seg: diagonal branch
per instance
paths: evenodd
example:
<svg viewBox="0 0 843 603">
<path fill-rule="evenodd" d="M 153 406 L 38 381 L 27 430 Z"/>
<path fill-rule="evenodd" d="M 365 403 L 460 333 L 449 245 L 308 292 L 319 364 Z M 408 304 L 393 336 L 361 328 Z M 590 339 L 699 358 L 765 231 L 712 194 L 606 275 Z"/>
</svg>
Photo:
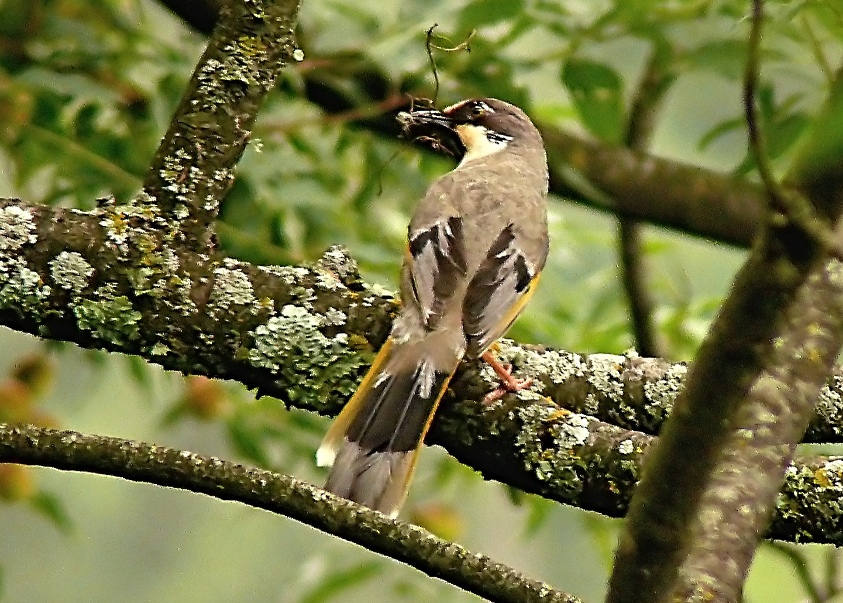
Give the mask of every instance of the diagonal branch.
<svg viewBox="0 0 843 603">
<path fill-rule="evenodd" d="M 285 516 L 403 562 L 425 573 L 493 601 L 505 603 L 581 603 L 576 597 L 553 589 L 481 554 L 475 554 L 454 543 L 441 539 L 421 528 L 401 521 L 392 520 L 384 515 L 347 501 L 297 479 L 193 453 L 128 440 L 27 426 L 13 427 L 0 423 L 0 462 L 14 462 L 108 475 L 200 493 L 224 500 L 236 501 Z"/>
<path fill-rule="evenodd" d="M 249 141 L 250 130 L 265 95 L 273 89 L 279 70 L 295 57 L 294 29 L 300 0 L 262 1 L 256 2 L 225 2 L 205 51 L 200 59 L 177 107 L 169 128 L 153 158 L 143 185 L 144 194 L 139 197 L 139 207 L 157 212 L 161 219 L 175 225 L 173 235 L 181 246 L 207 251 L 213 248 L 211 225 L 216 218 L 219 204 L 234 181 L 233 169 Z"/>
<path fill-rule="evenodd" d="M 686 382 L 631 505 L 628 524 L 619 546 L 608 599 L 612 603 L 639 600 L 642 594 L 650 601 L 701 599 L 726 602 L 735 600 L 795 446 L 810 417 L 813 403 L 843 341 L 843 323 L 836 318 L 828 320 L 825 312 L 814 313 L 816 281 L 836 295 L 822 308 L 840 316 L 840 287 L 825 275 L 824 244 L 803 228 L 798 219 L 769 210 L 765 229 L 745 264 L 695 360 Z M 839 79 L 804 146 L 811 160 L 796 164 L 790 175 L 791 186 L 801 191 L 823 218 L 837 224 L 843 207 L 843 182 L 838 155 L 841 134 L 834 127 L 843 111 L 843 78 Z"/>
</svg>

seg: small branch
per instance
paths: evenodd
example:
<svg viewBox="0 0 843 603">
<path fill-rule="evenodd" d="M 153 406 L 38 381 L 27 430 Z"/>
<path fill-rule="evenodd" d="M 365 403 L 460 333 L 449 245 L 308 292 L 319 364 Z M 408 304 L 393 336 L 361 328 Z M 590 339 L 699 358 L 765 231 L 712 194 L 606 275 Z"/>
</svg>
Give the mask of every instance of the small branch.
<svg viewBox="0 0 843 603">
<path fill-rule="evenodd" d="M 776 209 L 781 211 L 783 204 L 779 199 L 779 191 L 780 187 L 773 174 L 767 153 L 764 132 L 759 119 L 755 98 L 760 70 L 760 53 L 761 35 L 763 24 L 763 0 L 752 0 L 752 14 L 750 22 L 747 57 L 743 81 L 743 95 L 745 118 L 748 133 L 749 147 L 757 166 L 760 177 Z"/>
<path fill-rule="evenodd" d="M 427 574 L 493 601 L 519 603 L 581 603 L 576 597 L 555 590 L 483 555 L 471 553 L 459 545 L 440 539 L 422 528 L 390 519 L 384 515 L 347 501 L 297 479 L 209 457 L 135 441 L 27 426 L 14 427 L 0 423 L 0 462 L 23 463 L 107 475 L 205 494 L 223 500 L 235 501 L 285 516 L 405 563 Z"/>
<path fill-rule="evenodd" d="M 623 283 L 630 310 L 631 321 L 637 350 L 641 355 L 651 357 L 663 356 L 653 321 L 654 302 L 648 288 L 644 251 L 642 243 L 642 231 L 638 222 L 627 217 L 618 216 L 619 256 Z M 665 93 L 676 79 L 669 64 L 674 53 L 666 41 L 655 42 L 641 82 L 630 108 L 625 142 L 628 147 L 637 151 L 645 151 L 653 132 L 656 117 Z"/>
<path fill-rule="evenodd" d="M 661 356 L 652 318 L 654 302 L 647 286 L 645 259 L 642 247 L 642 233 L 640 223 L 630 218 L 619 217 L 617 221 L 618 227 L 619 258 L 621 269 L 621 278 L 629 306 L 631 325 L 635 341 L 635 349 L 643 356 L 654 357 Z"/>
<path fill-rule="evenodd" d="M 767 217 L 777 223 L 788 220 L 811 236 L 826 249 L 840 256 L 843 251 L 835 240 L 832 230 L 822 219 L 812 206 L 809 200 L 792 190 L 786 190 L 775 178 L 766 147 L 765 133 L 758 114 L 755 99 L 760 69 L 760 46 L 764 15 L 763 8 L 763 0 L 753 0 L 751 24 L 748 45 L 748 55 L 744 77 L 743 96 L 750 151 L 756 163 L 758 173 L 766 189 L 771 209 Z"/>
</svg>

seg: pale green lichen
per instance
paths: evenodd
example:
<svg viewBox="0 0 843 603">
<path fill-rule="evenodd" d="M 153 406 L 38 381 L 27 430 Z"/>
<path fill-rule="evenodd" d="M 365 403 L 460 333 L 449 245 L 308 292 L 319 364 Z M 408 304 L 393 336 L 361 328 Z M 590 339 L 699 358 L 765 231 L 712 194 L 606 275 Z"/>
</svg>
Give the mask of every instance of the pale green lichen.
<svg viewBox="0 0 843 603">
<path fill-rule="evenodd" d="M 320 329 L 326 325 L 325 317 L 300 306 L 284 305 L 278 315 L 274 316 L 251 332 L 254 342 L 248 353 L 248 359 L 252 365 L 273 371 L 284 382 L 291 401 L 301 402 L 306 400 L 312 404 L 323 404 L 330 399 L 350 394 L 356 389 L 358 370 L 366 364 L 361 357 L 347 348 L 347 335 L 343 333 L 333 337 L 326 336 Z"/>
<path fill-rule="evenodd" d="M 241 270 L 237 269 L 238 263 L 227 259 L 224 267 L 219 267 L 214 270 L 214 287 L 209 300 L 215 307 L 226 310 L 235 305 L 241 305 L 257 307 L 258 301 L 255 296 L 252 284 L 247 275 Z"/>
<path fill-rule="evenodd" d="M 539 351 L 527 348 L 523 348 L 509 339 L 500 339 L 497 343 L 497 353 L 501 359 L 514 364 L 526 374 L 539 377 L 541 381 L 547 380 L 556 385 L 560 385 L 573 378 L 582 378 L 586 373 L 587 365 L 585 360 L 582 356 L 570 352 L 553 350 L 543 350 Z"/>
<path fill-rule="evenodd" d="M 665 419 L 669 413 L 677 396 L 683 387 L 685 378 L 687 374 L 687 366 L 678 362 L 670 366 L 659 379 L 649 380 L 644 383 L 644 408 L 651 417 L 660 421 Z"/>
<path fill-rule="evenodd" d="M 521 453 L 528 471 L 533 472 L 538 479 L 546 483 L 562 498 L 574 499 L 582 490 L 583 484 L 578 470 L 582 468 L 582 460 L 575 454 L 574 449 L 585 444 L 590 436 L 589 430 L 590 420 L 587 416 L 574 413 L 560 413 L 560 409 L 550 406 L 531 405 L 517 408 L 513 411 L 521 424 L 521 429 L 515 443 Z"/>
<path fill-rule="evenodd" d="M 27 244 L 33 244 L 38 240 L 35 233 L 36 227 L 33 214 L 27 209 L 12 205 L 0 209 L 0 251 L 15 251 Z"/>
<path fill-rule="evenodd" d="M 116 296 L 113 292 L 113 284 L 99 289 L 95 294 L 98 299 L 84 299 L 72 308 L 77 320 L 77 325 L 80 329 L 90 331 L 98 338 L 117 346 L 122 346 L 135 339 L 139 336 L 138 325 L 142 317 L 141 313 L 135 310 L 127 297 L 122 295 Z"/>
<path fill-rule="evenodd" d="M 169 346 L 159 342 L 155 344 L 149 348 L 149 354 L 152 356 L 165 356 L 171 351 Z"/>
<path fill-rule="evenodd" d="M 345 313 L 335 308 L 330 308 L 325 311 L 324 316 L 324 324 L 327 326 L 338 326 L 343 325 L 347 322 L 347 317 Z"/>
<path fill-rule="evenodd" d="M 49 286 L 45 285 L 39 274 L 27 267 L 23 259 L 14 257 L 6 258 L 0 256 L 0 308 L 9 308 L 17 310 L 20 315 L 33 314 L 39 317 L 43 309 L 43 303 L 49 296 L 52 290 Z"/>
<path fill-rule="evenodd" d="M 76 252 L 63 251 L 52 260 L 49 263 L 51 277 L 54 283 L 60 287 L 68 290 L 75 295 L 79 294 L 88 286 L 90 278 L 94 272 L 94 268 L 80 253 Z"/>
<path fill-rule="evenodd" d="M 843 391 L 843 377 L 835 374 L 821 390 L 817 401 L 815 413 L 821 420 L 822 424 L 831 428 L 835 434 L 843 433 L 843 397 L 840 392 Z"/>
<path fill-rule="evenodd" d="M 624 455 L 628 455 L 632 454 L 635 450 L 635 445 L 632 439 L 627 439 L 620 442 L 617 449 L 619 454 Z"/>
<path fill-rule="evenodd" d="M 36 226 L 33 213 L 29 210 L 14 205 L 0 208 L 0 308 L 13 308 L 21 315 L 30 314 L 40 316 L 43 309 L 42 305 L 51 292 L 51 288 L 44 283 L 39 273 L 28 267 L 24 258 L 12 252 L 18 252 L 23 246 L 37 243 Z"/>
<path fill-rule="evenodd" d="M 264 272 L 280 279 L 287 285 L 292 285 L 297 283 L 306 277 L 310 274 L 310 270 L 306 268 L 295 266 L 286 266 L 269 265 L 265 266 L 260 266 L 259 269 Z"/>
<path fill-rule="evenodd" d="M 590 354 L 587 359 L 589 383 L 592 387 L 603 399 L 610 400 L 614 402 L 622 399 L 624 390 L 622 376 L 623 369 L 626 361 L 626 357 L 612 354 Z"/>
<path fill-rule="evenodd" d="M 98 209 L 99 223 L 104 229 L 106 242 L 124 254 L 128 253 L 130 243 L 142 252 L 146 253 L 156 248 L 158 244 L 157 235 L 148 228 L 151 223 L 160 226 L 165 226 L 163 219 L 158 215 L 156 206 L 137 204 L 126 204 L 120 205 L 108 204 Z M 143 226 L 132 226 L 136 222 Z"/>
</svg>

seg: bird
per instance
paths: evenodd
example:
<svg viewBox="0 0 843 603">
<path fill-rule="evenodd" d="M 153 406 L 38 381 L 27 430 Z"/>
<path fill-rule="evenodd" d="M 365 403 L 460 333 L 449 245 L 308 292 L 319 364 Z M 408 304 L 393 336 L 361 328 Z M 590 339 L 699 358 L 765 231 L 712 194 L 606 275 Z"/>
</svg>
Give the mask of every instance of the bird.
<svg viewBox="0 0 843 603">
<path fill-rule="evenodd" d="M 540 133 L 526 114 L 514 105 L 491 97 L 463 100 L 442 110 L 427 108 L 401 113 L 398 118 L 406 130 L 419 129 L 430 132 L 434 142 L 450 135 L 449 148 L 457 148 L 463 155 L 457 166 L 434 182 L 415 209 L 408 227 L 408 241 L 401 272 L 400 289 L 402 306 L 389 335 L 354 395 L 331 425 L 315 457 L 319 466 L 332 466 L 324 489 L 395 518 L 405 499 L 423 440 L 442 397 L 462 358 L 484 358 L 501 378 L 504 389 L 513 390 L 524 386 L 487 350 L 519 316 L 534 290 L 549 253 L 546 206 L 548 171 L 545 149 Z"/>
</svg>

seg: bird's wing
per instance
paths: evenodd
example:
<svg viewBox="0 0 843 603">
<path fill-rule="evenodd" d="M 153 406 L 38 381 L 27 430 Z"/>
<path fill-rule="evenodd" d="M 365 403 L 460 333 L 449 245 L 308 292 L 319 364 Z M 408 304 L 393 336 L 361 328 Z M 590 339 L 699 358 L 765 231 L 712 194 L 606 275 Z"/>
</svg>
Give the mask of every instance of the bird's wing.
<svg viewBox="0 0 843 603">
<path fill-rule="evenodd" d="M 458 216 L 452 216 L 435 222 L 429 226 L 409 233 L 408 254 L 404 270 L 408 272 L 412 299 L 418 308 L 423 324 L 427 330 L 435 329 L 440 320 L 448 302 L 459 288 L 460 281 L 466 278 L 467 268 L 462 218 Z"/>
<path fill-rule="evenodd" d="M 509 223 L 495 240 L 469 283 L 463 306 L 463 325 L 467 343 L 467 356 L 478 357 L 498 338 L 505 332 L 518 316 L 530 298 L 539 275 L 539 266 L 530 260 L 520 246 L 518 233 L 514 225 Z M 537 258 L 542 264 L 545 257 Z"/>
</svg>

